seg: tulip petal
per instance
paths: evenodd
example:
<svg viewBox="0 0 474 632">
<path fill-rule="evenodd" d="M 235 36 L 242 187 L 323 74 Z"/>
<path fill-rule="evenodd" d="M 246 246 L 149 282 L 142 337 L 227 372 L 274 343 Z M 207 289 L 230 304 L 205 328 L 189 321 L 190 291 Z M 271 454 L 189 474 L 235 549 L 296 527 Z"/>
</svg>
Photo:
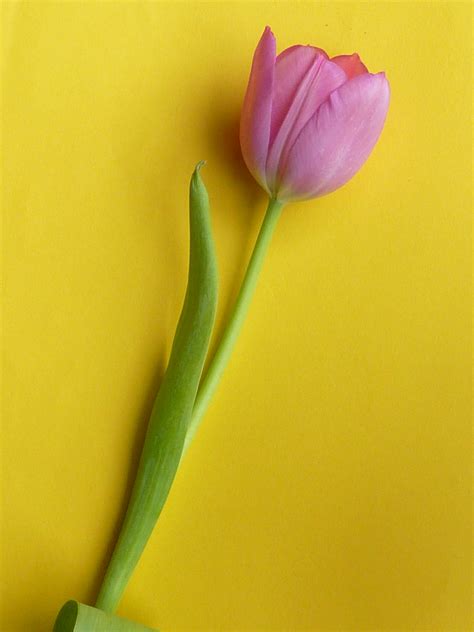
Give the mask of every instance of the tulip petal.
<svg viewBox="0 0 474 632">
<path fill-rule="evenodd" d="M 389 85 L 384 73 L 373 74 L 365 73 L 348 81 L 330 94 L 304 128 L 290 150 L 278 193 L 278 198 L 285 201 L 315 197 L 331 192 L 344 184 L 359 170 L 370 154 L 382 130 L 388 109 L 390 94 Z"/>
<path fill-rule="evenodd" d="M 266 176 L 269 189 L 274 193 L 278 186 L 278 182 L 287 157 L 288 150 L 294 143 L 300 132 L 331 92 L 343 84 L 347 79 L 345 72 L 337 65 L 328 60 L 324 51 L 309 47 L 299 46 L 294 48 L 277 62 L 275 72 L 274 95 L 272 121 L 272 133 L 267 162 Z M 290 77 L 294 73 L 296 77 Z"/>
<path fill-rule="evenodd" d="M 316 47 L 297 45 L 286 49 L 277 56 L 275 66 L 275 75 L 273 93 L 271 125 L 270 147 L 274 139 L 296 94 L 298 87 L 317 57 L 321 55 L 327 59 L 328 57 L 325 51 Z"/>
<path fill-rule="evenodd" d="M 368 72 L 367 68 L 362 62 L 358 54 L 354 53 L 351 55 L 342 55 L 331 58 L 331 61 L 335 63 L 343 69 L 347 76 L 349 80 L 355 77 Z"/>
<path fill-rule="evenodd" d="M 248 85 L 243 105 L 240 124 L 240 142 L 243 156 L 249 170 L 258 182 L 267 190 L 265 171 L 270 135 L 272 96 L 276 50 L 275 38 L 270 28 L 266 27 L 264 32 L 255 51 Z"/>
</svg>

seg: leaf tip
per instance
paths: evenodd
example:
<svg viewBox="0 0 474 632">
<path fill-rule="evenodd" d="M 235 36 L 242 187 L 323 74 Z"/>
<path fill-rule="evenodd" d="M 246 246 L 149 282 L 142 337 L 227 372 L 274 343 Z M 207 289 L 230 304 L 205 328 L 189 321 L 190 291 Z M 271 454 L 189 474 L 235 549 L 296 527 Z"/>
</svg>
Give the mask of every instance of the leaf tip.
<svg viewBox="0 0 474 632">
<path fill-rule="evenodd" d="M 207 162 L 206 160 L 202 160 L 198 162 L 195 168 L 194 172 L 197 174 L 200 172 L 201 168 L 207 164 Z"/>
</svg>

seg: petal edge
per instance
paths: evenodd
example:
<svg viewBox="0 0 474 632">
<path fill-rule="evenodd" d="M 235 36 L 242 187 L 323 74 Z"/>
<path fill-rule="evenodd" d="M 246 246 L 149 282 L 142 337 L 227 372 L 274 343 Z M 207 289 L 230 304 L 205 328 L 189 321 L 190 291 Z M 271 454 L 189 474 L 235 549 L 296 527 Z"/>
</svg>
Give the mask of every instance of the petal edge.
<svg viewBox="0 0 474 632">
<path fill-rule="evenodd" d="M 240 123 L 240 141 L 242 153 L 246 164 L 249 170 L 258 182 L 267 190 L 265 171 L 270 135 L 272 100 L 274 77 L 274 70 L 276 54 L 276 41 L 271 29 L 267 25 L 261 37 L 254 54 L 251 71 L 242 109 Z"/>
</svg>

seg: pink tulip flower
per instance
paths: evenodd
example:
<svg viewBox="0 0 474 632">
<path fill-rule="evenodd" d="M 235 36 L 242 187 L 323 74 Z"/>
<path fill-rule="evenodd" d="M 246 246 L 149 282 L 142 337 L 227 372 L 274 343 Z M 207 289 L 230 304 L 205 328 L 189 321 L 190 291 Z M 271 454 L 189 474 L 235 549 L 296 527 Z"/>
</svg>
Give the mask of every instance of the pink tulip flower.
<svg viewBox="0 0 474 632">
<path fill-rule="evenodd" d="M 368 158 L 383 128 L 389 104 L 390 92 L 389 85 L 384 73 L 370 74 L 357 54 L 336 56 L 330 59 L 324 50 L 310 46 L 292 46 L 276 56 L 276 41 L 271 29 L 267 26 L 256 49 L 241 116 L 240 139 L 243 157 L 251 173 L 272 198 L 285 202 L 314 198 L 335 190 L 352 178 Z"/>
</svg>

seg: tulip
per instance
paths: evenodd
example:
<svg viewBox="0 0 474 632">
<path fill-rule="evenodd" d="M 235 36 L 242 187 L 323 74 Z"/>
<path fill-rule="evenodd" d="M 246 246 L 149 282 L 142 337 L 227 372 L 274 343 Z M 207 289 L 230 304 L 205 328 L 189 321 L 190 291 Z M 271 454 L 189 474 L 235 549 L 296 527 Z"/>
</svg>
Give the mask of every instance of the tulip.
<svg viewBox="0 0 474 632">
<path fill-rule="evenodd" d="M 324 50 L 310 46 L 292 46 L 276 56 L 276 41 L 271 29 L 267 26 L 256 49 L 241 117 L 240 140 L 244 159 L 251 173 L 272 198 L 284 202 L 314 198 L 333 191 L 349 181 L 365 162 L 375 145 L 383 128 L 389 104 L 390 92 L 389 85 L 384 73 L 370 74 L 357 54 L 336 56 L 330 59 Z"/>
<path fill-rule="evenodd" d="M 134 486 L 120 534 L 104 578 L 95 608 L 70 600 L 64 605 L 55 621 L 54 632 L 135 631 L 151 629 L 113 615 L 164 505 L 183 454 L 187 451 L 225 368 L 245 319 L 264 259 L 283 207 L 289 201 L 317 197 L 340 187 L 358 171 L 371 152 L 382 130 L 389 104 L 389 86 L 384 74 L 370 74 L 357 55 L 344 55 L 330 59 L 323 50 L 309 46 L 294 46 L 275 57 L 275 38 L 267 26 L 256 50 L 242 112 L 240 135 L 243 156 L 250 171 L 271 197 L 236 301 L 206 372 L 202 374 L 214 321 L 217 296 L 217 271 L 210 225 L 208 196 L 199 174 L 202 163 L 197 166 L 190 186 L 190 260 L 187 290 L 167 369 L 152 411 Z"/>
<path fill-rule="evenodd" d="M 309 46 L 292 46 L 276 57 L 276 43 L 271 29 L 266 27 L 255 52 L 249 81 L 241 114 L 240 139 L 243 157 L 251 173 L 271 197 L 238 295 L 214 355 L 200 384 L 185 442 L 185 450 L 189 446 L 228 362 L 246 316 L 271 239 L 284 206 L 287 202 L 312 198 L 326 194 L 342 186 L 358 171 L 370 154 L 382 130 L 389 105 L 389 85 L 384 73 L 370 74 L 357 54 L 338 56 L 330 59 L 322 49 Z"/>
</svg>

